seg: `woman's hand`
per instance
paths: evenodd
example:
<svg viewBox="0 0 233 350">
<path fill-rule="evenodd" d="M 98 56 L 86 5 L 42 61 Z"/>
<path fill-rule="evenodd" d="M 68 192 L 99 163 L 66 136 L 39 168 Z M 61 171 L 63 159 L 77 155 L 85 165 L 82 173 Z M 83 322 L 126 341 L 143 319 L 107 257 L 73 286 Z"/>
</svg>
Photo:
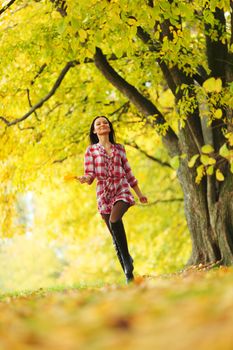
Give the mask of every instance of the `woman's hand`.
<svg viewBox="0 0 233 350">
<path fill-rule="evenodd" d="M 139 201 L 142 203 L 148 203 L 148 200 L 146 196 L 142 195 L 139 197 Z"/>
<path fill-rule="evenodd" d="M 91 180 L 91 176 L 89 175 L 84 175 L 82 176 L 76 177 L 76 178 L 81 184 L 85 183 L 90 184 Z"/>
</svg>

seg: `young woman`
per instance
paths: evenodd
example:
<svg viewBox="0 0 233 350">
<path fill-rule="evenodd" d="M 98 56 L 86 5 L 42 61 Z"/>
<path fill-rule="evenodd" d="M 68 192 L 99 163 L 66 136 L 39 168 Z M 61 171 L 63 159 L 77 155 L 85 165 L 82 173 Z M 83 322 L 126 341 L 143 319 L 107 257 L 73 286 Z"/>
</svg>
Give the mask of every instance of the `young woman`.
<svg viewBox="0 0 233 350">
<path fill-rule="evenodd" d="M 97 178 L 97 189 L 96 187 L 97 197 L 98 209 L 108 228 L 111 234 L 118 258 L 126 277 L 127 283 L 134 279 L 133 272 L 133 260 L 129 253 L 127 241 L 122 218 L 129 207 L 135 204 L 134 198 L 130 191 L 130 185 L 135 192 L 141 203 L 147 203 L 147 197 L 142 194 L 137 181 L 132 172 L 127 159 L 124 146 L 115 142 L 115 137 L 112 123 L 104 116 L 98 116 L 92 122 L 89 135 L 91 145 L 86 149 L 84 167 L 85 169 L 84 176 L 77 177 L 80 183 L 92 184 L 93 180 Z"/>
</svg>

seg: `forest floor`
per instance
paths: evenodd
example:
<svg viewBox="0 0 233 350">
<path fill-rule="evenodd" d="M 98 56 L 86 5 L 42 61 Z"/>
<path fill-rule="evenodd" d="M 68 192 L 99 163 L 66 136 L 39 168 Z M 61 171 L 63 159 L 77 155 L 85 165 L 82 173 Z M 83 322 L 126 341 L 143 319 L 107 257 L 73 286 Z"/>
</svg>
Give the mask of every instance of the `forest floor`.
<svg viewBox="0 0 233 350">
<path fill-rule="evenodd" d="M 106 286 L 53 290 L 40 289 L 32 292 L 4 294 L 0 295 L 0 350 L 6 349 L 13 350 L 45 349 L 62 350 L 102 350 L 106 349 L 113 350 L 125 349 L 144 350 L 154 349 L 215 350 L 220 349 L 229 350 L 233 348 L 233 269 L 221 267 L 213 270 L 191 269 L 176 274 L 158 277 L 152 276 L 137 277 L 136 282 L 129 285 L 106 285 Z"/>
</svg>

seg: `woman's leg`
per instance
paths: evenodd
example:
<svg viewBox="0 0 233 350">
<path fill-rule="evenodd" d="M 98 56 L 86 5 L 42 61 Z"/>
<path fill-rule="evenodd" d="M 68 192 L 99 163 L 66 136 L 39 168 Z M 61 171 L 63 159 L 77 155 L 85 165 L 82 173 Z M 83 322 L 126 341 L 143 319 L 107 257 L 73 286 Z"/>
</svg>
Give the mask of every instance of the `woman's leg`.
<svg viewBox="0 0 233 350">
<path fill-rule="evenodd" d="M 124 266 L 121 255 L 114 236 L 111 230 L 110 223 L 109 218 L 110 220 L 110 214 L 101 214 L 101 215 L 107 226 L 111 234 L 113 242 L 114 247 L 119 261 L 124 272 Z"/>
<path fill-rule="evenodd" d="M 130 206 L 131 205 L 121 200 L 119 201 L 117 201 L 113 206 L 110 216 L 110 222 L 116 222 L 122 219 L 123 216 L 126 212 Z"/>
<path fill-rule="evenodd" d="M 126 235 L 122 219 L 123 216 L 128 209 L 130 205 L 127 203 L 123 201 L 119 201 L 114 204 L 110 217 L 110 227 L 115 240 L 121 255 L 124 266 L 124 271 L 128 282 L 134 279 L 133 272 L 134 267 L 133 266 L 133 261 L 129 253 Z"/>
</svg>

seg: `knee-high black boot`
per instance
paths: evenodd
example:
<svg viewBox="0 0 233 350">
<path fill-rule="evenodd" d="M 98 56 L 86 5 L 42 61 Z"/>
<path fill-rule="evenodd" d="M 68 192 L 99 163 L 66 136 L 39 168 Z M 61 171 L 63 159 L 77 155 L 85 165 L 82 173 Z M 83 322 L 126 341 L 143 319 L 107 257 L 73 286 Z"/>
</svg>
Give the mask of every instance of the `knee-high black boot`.
<svg viewBox="0 0 233 350">
<path fill-rule="evenodd" d="M 113 234 L 110 226 L 110 222 L 109 220 L 110 214 L 109 216 L 105 215 L 103 215 L 103 218 L 111 234 L 112 239 L 114 248 L 115 248 L 116 253 L 121 266 L 124 272 L 124 266 L 121 255 L 119 249 L 117 245 L 117 243 Z"/>
<path fill-rule="evenodd" d="M 124 266 L 120 252 L 113 234 L 112 235 L 113 243 L 118 259 L 123 270 L 124 272 Z"/>
<path fill-rule="evenodd" d="M 122 220 L 120 220 L 116 222 L 110 222 L 110 225 L 114 240 L 119 251 L 121 256 L 124 268 L 124 274 L 125 272 L 127 282 L 131 282 L 134 278 L 133 273 L 134 266 L 133 268 L 133 260 L 129 254 L 127 240 Z"/>
</svg>

